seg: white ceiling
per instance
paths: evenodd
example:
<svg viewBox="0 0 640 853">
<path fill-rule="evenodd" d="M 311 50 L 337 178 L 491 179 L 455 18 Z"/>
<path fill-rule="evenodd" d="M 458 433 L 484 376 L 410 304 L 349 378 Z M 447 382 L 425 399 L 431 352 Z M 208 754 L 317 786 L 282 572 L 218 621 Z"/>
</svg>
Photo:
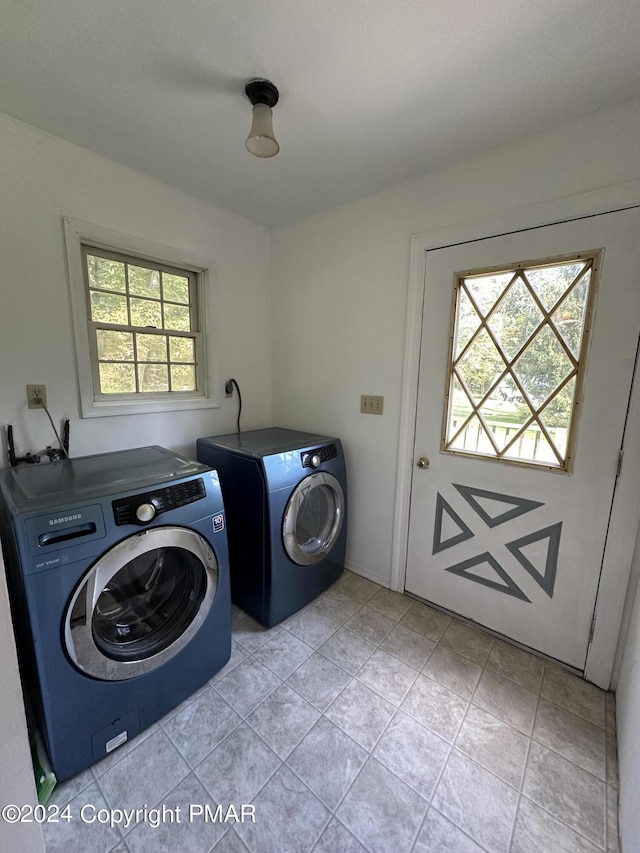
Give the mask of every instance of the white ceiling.
<svg viewBox="0 0 640 853">
<path fill-rule="evenodd" d="M 637 96 L 640 91 L 640 2 L 636 0 L 314 0 L 11 0 L 2 0 L 0 16 L 0 111 L 257 222 L 272 226 L 386 188 L 409 178 Z M 268 77 L 282 93 L 273 117 L 281 151 L 272 161 L 255 159 L 243 148 L 252 110 L 243 86 L 252 77 Z"/>
</svg>

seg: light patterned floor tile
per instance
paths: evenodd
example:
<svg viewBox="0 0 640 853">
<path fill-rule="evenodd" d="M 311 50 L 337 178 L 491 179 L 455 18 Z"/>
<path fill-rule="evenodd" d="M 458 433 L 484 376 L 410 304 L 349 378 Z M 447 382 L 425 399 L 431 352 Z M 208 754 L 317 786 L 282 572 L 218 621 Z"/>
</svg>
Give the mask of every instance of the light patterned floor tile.
<svg viewBox="0 0 640 853">
<path fill-rule="evenodd" d="M 311 850 L 314 844 L 329 821 L 330 813 L 320 801 L 289 768 L 283 765 L 269 781 L 255 799 L 256 823 L 239 823 L 234 829 L 250 849 L 262 853 L 300 853 Z"/>
<path fill-rule="evenodd" d="M 411 607 L 401 619 L 401 624 L 435 642 L 438 642 L 451 622 L 451 617 L 444 614 L 419 602 L 414 602 Z"/>
<path fill-rule="evenodd" d="M 397 658 L 379 649 L 378 648 L 358 672 L 357 678 L 384 698 L 396 705 L 399 705 L 418 676 L 417 672 Z"/>
<path fill-rule="evenodd" d="M 126 836 L 126 843 L 131 853 L 148 853 L 152 850 L 165 851 L 180 851 L 180 853 L 209 853 L 213 845 L 219 841 L 228 829 L 227 825 L 221 822 L 207 821 L 204 813 L 193 807 L 209 807 L 211 814 L 215 814 L 216 804 L 194 775 L 190 774 L 163 799 L 163 804 L 170 813 L 178 816 L 180 820 L 168 819 L 160 820 L 156 827 L 150 822 L 139 822 Z"/>
<path fill-rule="evenodd" d="M 383 588 L 379 590 L 367 603 L 369 607 L 379 612 L 395 621 L 399 621 L 405 614 L 412 605 L 412 601 L 400 593 Z"/>
<path fill-rule="evenodd" d="M 524 794 L 578 833 L 602 848 L 605 841 L 606 804 L 606 786 L 604 782 L 552 751 L 534 741 L 531 745 L 523 786 Z"/>
<path fill-rule="evenodd" d="M 288 679 L 287 683 L 322 712 L 326 709 L 350 680 L 350 675 L 319 652 L 316 652 L 301 665 Z"/>
<path fill-rule="evenodd" d="M 390 703 L 364 685 L 354 680 L 339 695 L 326 712 L 326 716 L 359 744 L 369 751 L 373 748 L 395 711 L 395 707 Z"/>
<path fill-rule="evenodd" d="M 219 803 L 251 803 L 258 792 L 281 764 L 281 760 L 247 724 L 243 723 L 212 751 L 196 769 L 195 773 L 215 801 Z"/>
<path fill-rule="evenodd" d="M 465 658 L 445 646 L 439 644 L 427 661 L 423 670 L 423 674 L 433 679 L 466 699 L 471 699 L 480 677 L 482 670 L 480 666 Z"/>
<path fill-rule="evenodd" d="M 419 722 L 446 740 L 453 743 L 468 706 L 468 702 L 437 682 L 420 674 L 410 689 L 401 706 L 401 710 L 413 717 Z"/>
<path fill-rule="evenodd" d="M 451 748 L 449 744 L 404 713 L 398 712 L 394 717 L 375 747 L 373 754 L 379 761 L 426 799 L 430 800 Z"/>
<path fill-rule="evenodd" d="M 371 853 L 410 853 L 427 808 L 427 802 L 375 759 L 371 757 L 348 792 L 335 815 Z"/>
<path fill-rule="evenodd" d="M 288 631 L 283 630 L 269 640 L 255 652 L 255 658 L 259 660 L 284 681 L 296 668 L 312 655 L 314 650 L 301 640 Z"/>
<path fill-rule="evenodd" d="M 338 665 L 351 675 L 355 674 L 376 649 L 376 645 L 370 642 L 363 637 L 343 627 L 334 634 L 318 648 L 320 653 Z"/>
<path fill-rule="evenodd" d="M 335 809 L 367 759 L 368 753 L 326 717 L 322 717 L 300 743 L 287 761 L 288 765 L 331 810 Z"/>
<path fill-rule="evenodd" d="M 381 588 L 378 584 L 361 576 L 351 573 L 338 588 L 340 592 L 347 595 L 361 603 L 365 603 L 377 593 Z"/>
<path fill-rule="evenodd" d="M 586 839 L 576 833 L 550 814 L 525 797 L 521 797 L 511 849 L 510 853 L 542 853 L 542 851 L 551 851 L 555 853 L 601 853 L 600 849 Z"/>
<path fill-rule="evenodd" d="M 533 727 L 538 700 L 538 696 L 522 687 L 513 681 L 489 670 L 485 669 L 482 674 L 473 697 L 473 703 L 503 720 L 529 736 Z"/>
<path fill-rule="evenodd" d="M 552 702 L 602 728 L 605 726 L 605 692 L 596 686 L 561 668 L 546 662 L 541 691 L 541 695 Z"/>
<path fill-rule="evenodd" d="M 453 824 L 432 806 L 428 812 L 414 847 L 414 853 L 486 853 L 485 849 L 481 847 L 460 829 Z"/>
<path fill-rule="evenodd" d="M 488 669 L 514 681 L 521 686 L 534 693 L 539 693 L 543 674 L 544 664 L 542 659 L 502 640 L 496 640 L 492 648 L 486 665 Z"/>
<path fill-rule="evenodd" d="M 214 684 L 214 688 L 240 716 L 246 717 L 271 693 L 282 683 L 278 677 L 260 662 L 253 658 L 249 658 L 237 666 L 233 671 Z"/>
<path fill-rule="evenodd" d="M 346 628 L 360 635 L 370 642 L 376 645 L 380 644 L 392 630 L 396 624 L 393 620 L 379 612 L 372 609 L 366 604 L 360 609 L 345 624 Z"/>
<path fill-rule="evenodd" d="M 399 624 L 391 632 L 381 644 L 381 649 L 397 657 L 405 663 L 417 670 L 421 670 L 436 647 L 436 643 L 426 637 Z"/>
<path fill-rule="evenodd" d="M 539 703 L 533 733 L 533 738 L 599 778 L 606 779 L 606 763 L 605 730 L 541 697 Z"/>
<path fill-rule="evenodd" d="M 517 791 L 472 760 L 454 749 L 448 760 L 431 804 L 480 845 L 493 853 L 507 853 L 509 846 L 519 798 Z"/>
<path fill-rule="evenodd" d="M 442 638 L 441 643 L 477 664 L 482 665 L 486 663 L 495 640 L 492 636 L 454 619 L 447 628 Z"/>
<path fill-rule="evenodd" d="M 283 759 L 287 757 L 318 719 L 321 713 L 288 685 L 284 684 L 277 689 L 247 717 L 247 723 L 258 733 L 271 749 Z"/>
<path fill-rule="evenodd" d="M 189 767 L 164 731 L 160 729 L 140 744 L 99 778 L 100 786 L 110 808 L 140 808 L 144 806 L 154 806 L 189 773 Z"/>
<path fill-rule="evenodd" d="M 308 645 L 315 649 L 320 646 L 340 628 L 339 623 L 321 613 L 313 607 L 306 610 L 288 626 L 288 630 Z"/>
<path fill-rule="evenodd" d="M 471 704 L 455 741 L 456 748 L 515 788 L 520 789 L 530 742 L 528 737 L 491 714 Z"/>
</svg>

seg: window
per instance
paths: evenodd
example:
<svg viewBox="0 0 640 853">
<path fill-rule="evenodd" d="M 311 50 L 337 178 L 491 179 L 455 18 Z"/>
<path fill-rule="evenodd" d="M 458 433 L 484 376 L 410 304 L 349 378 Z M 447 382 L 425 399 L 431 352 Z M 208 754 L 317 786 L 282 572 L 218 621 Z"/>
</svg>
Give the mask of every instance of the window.
<svg viewBox="0 0 640 853">
<path fill-rule="evenodd" d="M 593 308 L 599 253 L 587 253 L 553 260 L 528 262 L 505 269 L 479 270 L 456 274 L 454 315 L 450 349 L 447 395 L 442 450 L 570 471 L 586 356 L 586 347 Z"/>
<path fill-rule="evenodd" d="M 207 353 L 205 328 L 211 285 L 211 264 L 199 262 L 176 251 L 70 220 L 65 220 L 65 227 L 83 416 L 161 411 L 217 405 L 208 392 L 214 386 L 211 353 Z"/>
</svg>

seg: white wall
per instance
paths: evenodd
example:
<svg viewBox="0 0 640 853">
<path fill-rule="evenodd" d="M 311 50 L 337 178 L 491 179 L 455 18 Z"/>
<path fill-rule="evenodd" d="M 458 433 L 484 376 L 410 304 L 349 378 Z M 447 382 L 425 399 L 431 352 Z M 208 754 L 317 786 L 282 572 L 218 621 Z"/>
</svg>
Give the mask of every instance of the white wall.
<svg viewBox="0 0 640 853">
<path fill-rule="evenodd" d="M 2 262 L 0 328 L 0 425 L 12 423 L 17 448 L 36 452 L 55 442 L 45 413 L 26 409 L 26 383 L 45 383 L 49 410 L 57 423 L 70 417 L 71 455 L 82 455 L 155 443 L 192 455 L 196 437 L 235 430 L 237 397 L 227 401 L 221 393 L 221 408 L 133 416 L 80 419 L 62 223 L 65 215 L 216 261 L 219 315 L 217 348 L 221 381 L 234 375 L 243 393 L 243 426 L 265 426 L 271 422 L 271 347 L 269 285 L 270 231 L 116 164 L 104 158 L 0 115 L 1 156 L 0 161 L 0 255 Z"/>
<path fill-rule="evenodd" d="M 488 216 L 512 209 L 640 178 L 640 105 L 634 101 L 394 188 L 274 230 L 273 243 L 274 418 L 277 424 L 326 432 L 343 438 L 348 462 L 350 498 L 350 524 L 347 556 L 351 566 L 383 584 L 389 584 L 390 572 L 410 235 Z M 385 395 L 383 417 L 359 414 L 359 398 L 361 393 Z"/>
<path fill-rule="evenodd" d="M 8 598 L 4 578 L 3 554 L 0 550 L 0 741 L 2 745 L 0 752 L 0 807 L 9 804 L 35 804 L 36 797 L 23 704 Z M 39 853 L 44 850 L 41 828 L 39 824 L 12 824 L 0 819 L 0 850 L 16 853 Z"/>
<path fill-rule="evenodd" d="M 12 424 L 18 451 L 37 451 L 55 442 L 45 413 L 26 409 L 26 383 L 44 383 L 47 387 L 48 407 L 57 423 L 70 417 L 71 455 L 82 455 L 156 443 L 193 456 L 196 437 L 235 431 L 237 397 L 222 401 L 221 408 L 149 415 L 80 419 L 63 237 L 62 216 L 69 216 L 216 261 L 220 336 L 217 345 L 221 380 L 235 376 L 243 395 L 243 428 L 270 425 L 272 406 L 269 272 L 271 231 L 206 204 L 87 151 L 0 115 L 0 270 L 0 425 Z M 2 720 L 2 747 L 0 751 L 0 796 L 2 802 L 35 803 L 22 703 L 6 597 L 4 570 L 0 567 L 0 716 Z M 34 853 L 42 848 L 38 825 L 0 825 L 0 849 Z"/>
<path fill-rule="evenodd" d="M 636 542 L 629 593 L 631 598 L 633 589 L 634 599 L 629 601 L 630 614 L 626 628 L 626 638 L 621 649 L 622 661 L 617 681 L 616 698 L 616 710 L 620 783 L 619 819 L 620 835 L 623 853 L 631 853 L 638 848 L 640 836 L 640 813 L 637 808 L 640 801 L 640 739 L 638 735 L 640 728 L 640 596 L 637 592 L 640 569 L 640 535 Z"/>
</svg>

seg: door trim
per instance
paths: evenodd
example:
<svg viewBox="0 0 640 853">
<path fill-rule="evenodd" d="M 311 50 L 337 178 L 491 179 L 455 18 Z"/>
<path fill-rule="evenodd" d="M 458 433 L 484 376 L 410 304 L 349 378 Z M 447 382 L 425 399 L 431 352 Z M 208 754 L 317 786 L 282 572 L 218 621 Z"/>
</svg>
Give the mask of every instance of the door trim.
<svg viewBox="0 0 640 853">
<path fill-rule="evenodd" d="M 420 347 L 421 343 L 427 252 L 452 246 L 640 206 L 640 180 L 510 210 L 481 220 L 475 220 L 416 234 L 411 238 L 397 467 L 391 569 L 391 589 L 402 592 L 405 586 L 418 390 Z M 640 483 L 631 474 L 640 464 L 640 392 L 637 381 L 632 397 L 628 426 L 624 442 L 625 462 L 617 482 L 595 611 L 594 633 L 587 654 L 585 677 L 605 689 L 609 688 L 640 514 Z"/>
</svg>

